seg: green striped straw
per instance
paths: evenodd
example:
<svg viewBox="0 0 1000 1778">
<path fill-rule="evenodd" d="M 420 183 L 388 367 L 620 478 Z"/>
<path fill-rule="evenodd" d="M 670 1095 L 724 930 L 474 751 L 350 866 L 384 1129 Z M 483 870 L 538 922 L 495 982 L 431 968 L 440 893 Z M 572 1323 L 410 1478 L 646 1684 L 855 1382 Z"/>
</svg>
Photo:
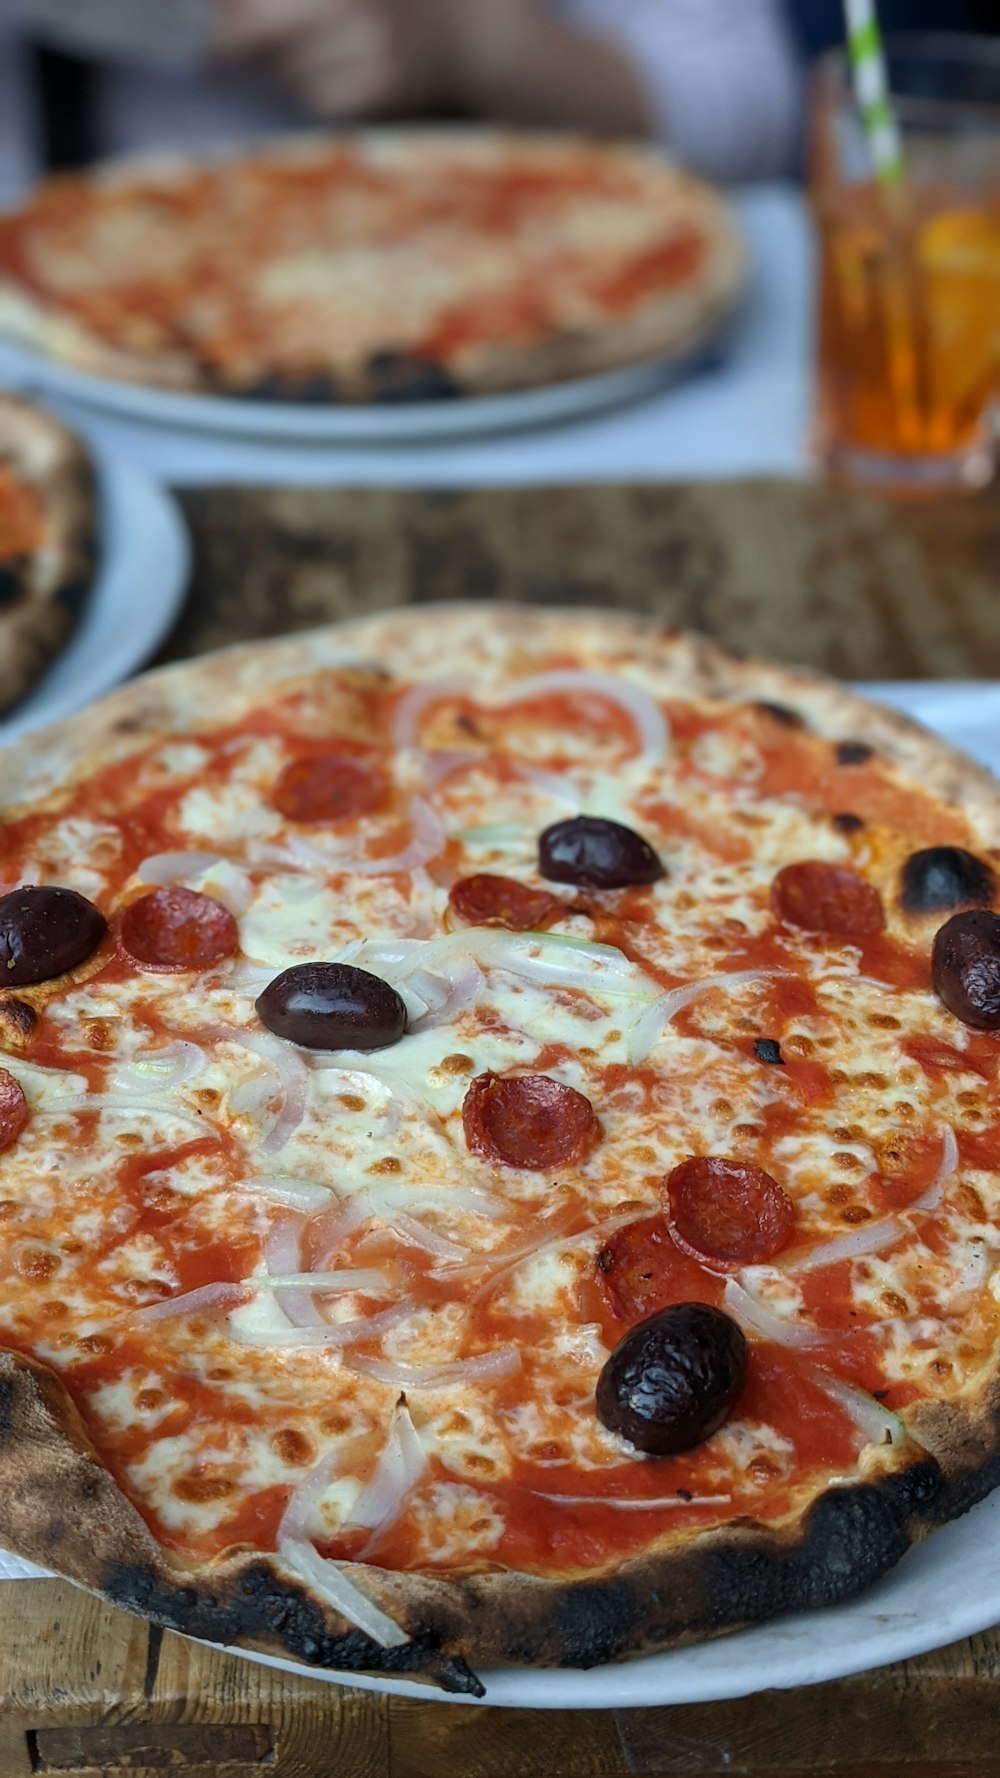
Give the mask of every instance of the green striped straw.
<svg viewBox="0 0 1000 1778">
<path fill-rule="evenodd" d="M 899 184 L 904 174 L 898 126 L 889 97 L 885 55 L 873 0 L 844 0 L 848 31 L 848 48 L 856 97 L 867 134 L 875 172 L 880 182 L 888 186 Z"/>
</svg>

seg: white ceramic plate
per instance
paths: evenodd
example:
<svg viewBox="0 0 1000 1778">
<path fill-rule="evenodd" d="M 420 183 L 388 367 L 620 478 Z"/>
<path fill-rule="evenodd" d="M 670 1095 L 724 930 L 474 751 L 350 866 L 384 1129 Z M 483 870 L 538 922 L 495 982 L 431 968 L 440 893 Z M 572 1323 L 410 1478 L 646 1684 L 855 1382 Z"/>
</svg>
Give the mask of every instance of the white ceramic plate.
<svg viewBox="0 0 1000 1778">
<path fill-rule="evenodd" d="M 182 604 L 190 569 L 190 546 L 187 530 L 175 500 L 146 474 L 125 461 L 95 455 L 98 492 L 98 563 L 96 576 L 71 639 L 30 694 L 7 717 L 0 717 L 0 744 L 77 711 L 138 669 L 151 655 L 170 628 Z"/>
<path fill-rule="evenodd" d="M 827 1681 L 919 1654 L 1000 1623 L 1000 1488 L 964 1518 L 940 1530 L 860 1598 L 842 1606 L 780 1618 L 759 1627 L 713 1641 L 625 1663 L 588 1670 L 489 1670 L 482 1672 L 486 1705 L 516 1708 L 617 1708 L 712 1701 Z M 995 769 L 1000 771 L 1000 685 L 981 683 L 894 683 L 861 685 L 859 689 L 918 718 Z M 441 1693 L 415 1681 L 329 1673 L 276 1658 L 232 1650 L 228 1651 L 285 1671 L 370 1690 L 457 1703 L 478 1702 Z M 0 1579 L 42 1572 L 0 1552 Z"/>
<path fill-rule="evenodd" d="M 159 427 L 234 438 L 298 444 L 355 445 L 402 444 L 533 428 L 578 418 L 639 399 L 658 390 L 704 350 L 704 339 L 675 360 L 650 362 L 609 373 L 491 397 L 363 406 L 308 405 L 182 393 L 100 377 L 73 369 L 25 348 L 3 344 L 4 371 L 24 390 L 72 400 L 102 412 Z"/>
</svg>

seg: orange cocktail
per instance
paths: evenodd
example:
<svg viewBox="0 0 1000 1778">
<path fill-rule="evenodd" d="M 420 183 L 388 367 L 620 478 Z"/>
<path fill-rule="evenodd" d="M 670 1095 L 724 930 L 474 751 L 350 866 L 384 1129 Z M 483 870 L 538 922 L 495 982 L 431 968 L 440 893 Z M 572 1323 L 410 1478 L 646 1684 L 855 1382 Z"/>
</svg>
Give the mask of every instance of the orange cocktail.
<svg viewBox="0 0 1000 1778">
<path fill-rule="evenodd" d="M 885 187 L 870 174 L 858 134 L 850 135 L 850 94 L 834 82 L 843 69 L 828 65 L 816 119 L 812 195 L 819 240 L 817 446 L 828 469 L 849 479 L 908 494 L 982 483 L 992 474 L 1000 373 L 1000 65 L 997 61 L 997 108 L 979 101 L 961 130 L 956 128 L 956 99 L 927 99 L 899 101 L 906 172 L 902 183 Z"/>
</svg>

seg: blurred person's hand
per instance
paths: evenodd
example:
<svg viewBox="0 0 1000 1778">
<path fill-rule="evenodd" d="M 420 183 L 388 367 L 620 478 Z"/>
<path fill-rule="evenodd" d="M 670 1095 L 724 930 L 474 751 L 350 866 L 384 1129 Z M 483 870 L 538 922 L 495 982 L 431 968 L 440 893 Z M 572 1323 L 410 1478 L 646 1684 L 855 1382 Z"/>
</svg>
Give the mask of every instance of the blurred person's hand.
<svg viewBox="0 0 1000 1778">
<path fill-rule="evenodd" d="M 444 100 L 447 82 L 438 52 L 439 44 L 447 42 L 447 33 L 419 30 L 425 14 L 443 13 L 445 0 L 217 0 L 216 50 L 225 59 L 257 58 L 307 109 L 325 117 L 351 117 L 421 108 Z"/>
<path fill-rule="evenodd" d="M 648 134 L 649 121 L 638 75 L 616 47 L 574 28 L 547 12 L 540 0 L 218 0 L 217 48 L 224 58 L 259 57 L 309 110 L 326 117 L 359 116 L 452 107 L 524 123 L 552 124 L 626 135 Z"/>
</svg>

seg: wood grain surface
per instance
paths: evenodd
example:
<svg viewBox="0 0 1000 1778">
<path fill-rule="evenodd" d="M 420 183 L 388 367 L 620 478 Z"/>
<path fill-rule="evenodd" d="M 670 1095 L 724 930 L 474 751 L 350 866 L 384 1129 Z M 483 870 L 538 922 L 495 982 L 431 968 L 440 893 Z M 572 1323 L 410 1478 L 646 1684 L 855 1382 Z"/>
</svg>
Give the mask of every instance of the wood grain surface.
<svg viewBox="0 0 1000 1778">
<path fill-rule="evenodd" d="M 816 484 L 750 481 L 707 485 L 415 493 L 374 490 L 197 490 L 182 495 L 196 543 L 192 596 L 160 659 L 180 659 L 242 637 L 268 636 L 398 604 L 449 599 L 513 599 L 644 611 L 674 625 L 703 629 L 732 648 L 810 665 L 846 678 L 1000 677 L 1000 498 L 995 494 L 906 507 Z"/>
<path fill-rule="evenodd" d="M 459 494 L 329 491 L 198 490 L 182 497 L 196 543 L 191 597 L 160 658 L 175 660 L 237 640 L 276 635 L 363 611 L 448 598 L 512 599 L 635 609 L 706 630 L 731 647 L 801 662 L 850 678 L 1000 677 L 1000 503 L 995 494 L 908 508 L 805 483 L 747 482 L 694 487 L 610 487 Z M 836 1684 L 712 1705 L 596 1712 L 498 1711 L 388 1698 L 279 1673 L 149 1627 L 59 1581 L 0 1587 L 0 1778 L 45 1774 L 181 1775 L 185 1778 L 925 1778 L 1000 1778 L 1000 1632 Z"/>
</svg>

